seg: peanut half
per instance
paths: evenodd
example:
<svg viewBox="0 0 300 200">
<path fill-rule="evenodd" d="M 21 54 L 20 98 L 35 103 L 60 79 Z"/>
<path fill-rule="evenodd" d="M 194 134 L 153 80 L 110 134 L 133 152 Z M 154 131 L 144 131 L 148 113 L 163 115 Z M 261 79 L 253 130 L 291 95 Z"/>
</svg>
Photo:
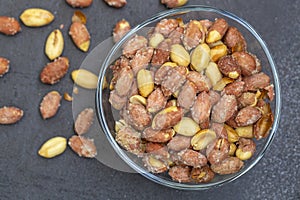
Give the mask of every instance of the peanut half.
<svg viewBox="0 0 300 200">
<path fill-rule="evenodd" d="M 54 59 L 59 57 L 62 53 L 64 48 L 64 39 L 62 34 L 60 30 L 59 29 L 55 29 L 57 30 L 52 31 L 49 35 L 46 41 L 45 49 L 45 53 L 48 57 L 50 60 L 54 60 Z"/>
<path fill-rule="evenodd" d="M 54 15 L 49 11 L 44 9 L 36 8 L 30 8 L 25 10 L 24 10 L 22 14 L 20 16 L 21 21 L 27 26 L 30 27 L 39 27 L 44 26 L 50 23 L 54 20 Z"/>
<path fill-rule="evenodd" d="M 38 153 L 39 155 L 45 158 L 52 158 L 57 156 L 61 154 L 65 151 L 67 143 L 67 142 L 66 138 L 62 137 L 54 137 L 45 142 L 39 150 Z"/>
<path fill-rule="evenodd" d="M 83 69 L 80 69 L 72 71 L 71 76 L 74 82 L 75 83 L 80 86 L 87 89 L 96 89 L 97 87 L 98 77 L 93 73 L 87 70 Z"/>
<path fill-rule="evenodd" d="M 0 33 L 2 33 L 6 35 L 14 35 L 22 30 L 19 23 L 15 18 L 6 16 L 0 16 Z"/>
</svg>

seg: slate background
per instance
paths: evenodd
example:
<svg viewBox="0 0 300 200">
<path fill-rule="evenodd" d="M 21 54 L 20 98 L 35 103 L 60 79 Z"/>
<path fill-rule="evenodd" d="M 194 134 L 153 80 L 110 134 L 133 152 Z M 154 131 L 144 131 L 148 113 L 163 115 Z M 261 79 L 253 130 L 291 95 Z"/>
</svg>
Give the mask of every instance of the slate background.
<svg viewBox="0 0 300 200">
<path fill-rule="evenodd" d="M 230 11 L 243 18 L 253 26 L 266 42 L 275 61 L 281 82 L 283 106 L 280 125 L 275 139 L 263 159 L 248 173 L 232 183 L 207 191 L 183 191 L 167 188 L 151 182 L 140 175 L 120 172 L 107 167 L 95 159 L 84 159 L 77 156 L 68 148 L 63 155 L 49 160 L 38 157 L 37 152 L 41 144 L 49 138 L 58 135 L 69 137 L 73 134 L 72 129 L 72 104 L 64 100 L 56 117 L 45 121 L 41 119 L 38 109 L 42 96 L 51 90 L 57 90 L 63 93 L 67 91 L 71 94 L 73 85 L 69 76 L 71 71 L 78 68 L 87 54 L 81 52 L 75 48 L 67 34 L 71 19 L 74 10 L 63 1 L 43 1 L 39 0 L 23 1 L 19 0 L 11 1 L 0 0 L 0 15 L 12 16 L 18 18 L 23 9 L 31 7 L 41 7 L 51 10 L 55 15 L 56 19 L 52 24 L 41 28 L 29 28 L 22 25 L 22 32 L 13 37 L 0 35 L 0 55 L 9 58 L 11 62 L 11 71 L 0 79 L 0 107 L 7 105 L 15 105 L 20 107 L 25 111 L 25 116 L 19 123 L 9 126 L 0 125 L 0 199 L 141 199 L 270 199 L 300 199 L 300 163 L 299 105 L 300 65 L 300 1 L 286 0 L 254 0 L 248 1 L 242 0 L 202 1 L 190 0 L 188 5 L 197 4 L 210 5 Z M 126 7 L 119 9 L 110 8 L 101 0 L 94 0 L 92 6 L 82 10 L 89 17 L 87 26 L 92 37 L 91 49 L 111 35 L 112 28 L 118 20 L 125 18 L 134 26 L 158 12 L 167 9 L 156 0 L 128 0 Z M 64 24 L 65 47 L 64 55 L 70 58 L 71 64 L 68 74 L 61 82 L 53 86 L 41 84 L 39 80 L 39 72 L 48 61 L 43 50 L 46 37 L 54 28 L 58 28 L 60 24 Z"/>
</svg>

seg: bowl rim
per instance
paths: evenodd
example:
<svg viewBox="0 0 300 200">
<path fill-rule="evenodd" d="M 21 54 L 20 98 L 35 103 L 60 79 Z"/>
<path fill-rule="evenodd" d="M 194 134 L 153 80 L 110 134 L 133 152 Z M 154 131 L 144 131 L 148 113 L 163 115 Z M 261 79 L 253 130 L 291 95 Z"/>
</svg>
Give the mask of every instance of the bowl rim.
<svg viewBox="0 0 300 200">
<path fill-rule="evenodd" d="M 126 163 L 137 172 L 153 182 L 176 189 L 193 190 L 204 190 L 223 185 L 223 184 L 231 182 L 239 178 L 253 168 L 261 159 L 271 144 L 276 134 L 277 129 L 279 125 L 281 106 L 280 84 L 275 64 L 265 42 L 248 22 L 232 13 L 215 7 L 203 5 L 188 5 L 190 6 L 185 6 L 160 12 L 154 15 L 141 23 L 128 32 L 121 40 L 114 45 L 107 55 L 100 69 L 97 88 L 96 91 L 95 100 L 97 112 L 97 117 L 102 129 L 114 150 L 121 158 Z M 187 184 L 165 180 L 138 166 L 129 158 L 125 151 L 118 145 L 110 131 L 105 119 L 102 103 L 102 84 L 104 81 L 104 73 L 111 63 L 109 63 L 116 51 L 135 33 L 139 30 L 154 22 L 173 15 L 183 14 L 195 11 L 203 11 L 216 13 L 235 21 L 241 25 L 253 35 L 257 39 L 267 58 L 270 65 L 274 81 L 275 99 L 275 111 L 273 111 L 274 117 L 273 125 L 268 137 L 262 149 L 254 160 L 249 164 L 247 168 L 244 168 L 230 177 L 226 179 L 211 183 L 191 184 Z"/>
</svg>

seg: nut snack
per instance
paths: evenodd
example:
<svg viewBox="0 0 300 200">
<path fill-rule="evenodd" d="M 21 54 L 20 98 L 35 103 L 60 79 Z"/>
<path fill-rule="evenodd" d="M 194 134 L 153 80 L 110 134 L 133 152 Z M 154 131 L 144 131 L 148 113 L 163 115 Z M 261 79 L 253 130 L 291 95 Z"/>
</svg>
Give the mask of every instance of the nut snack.
<svg viewBox="0 0 300 200">
<path fill-rule="evenodd" d="M 270 104 L 275 94 L 273 84 L 270 77 L 263 70 L 263 66 L 255 52 L 248 52 L 246 38 L 237 28 L 232 26 L 223 18 L 218 18 L 214 20 L 202 19 L 193 19 L 185 22 L 181 19 L 168 18 L 160 21 L 144 36 L 137 34 L 130 38 L 122 47 L 122 55 L 109 66 L 111 71 L 109 101 L 114 112 L 119 114 L 115 120 L 115 140 L 125 150 L 140 157 L 146 168 L 153 173 L 164 173 L 169 175 L 175 182 L 199 184 L 213 181 L 215 177 L 239 172 L 244 166 L 255 154 L 258 140 L 267 137 L 270 132 L 274 119 Z"/>
</svg>

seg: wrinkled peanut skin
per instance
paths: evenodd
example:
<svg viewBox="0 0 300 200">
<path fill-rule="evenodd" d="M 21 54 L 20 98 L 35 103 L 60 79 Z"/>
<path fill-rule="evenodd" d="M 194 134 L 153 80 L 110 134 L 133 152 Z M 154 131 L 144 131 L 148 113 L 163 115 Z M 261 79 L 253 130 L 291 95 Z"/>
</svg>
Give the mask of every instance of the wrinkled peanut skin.
<svg viewBox="0 0 300 200">
<path fill-rule="evenodd" d="M 226 174 L 230 174 L 238 172 L 244 165 L 243 161 L 242 161 L 236 157 L 229 157 L 227 158 L 221 162 L 216 164 L 212 164 L 211 167 L 212 171 L 214 171 L 214 172 L 222 175 Z"/>
<path fill-rule="evenodd" d="M 135 55 L 130 62 L 131 67 L 135 75 L 137 74 L 139 70 L 144 69 L 147 67 L 149 62 L 151 61 L 154 50 L 152 47 L 145 47 L 147 48 L 140 49 L 137 51 Z"/>
<path fill-rule="evenodd" d="M 93 0 L 66 0 L 66 1 L 70 6 L 78 8 L 83 8 L 88 7 L 92 4 Z"/>
<path fill-rule="evenodd" d="M 143 48 L 146 47 L 147 47 L 148 41 L 145 37 L 136 35 L 134 37 L 127 41 L 123 47 L 123 55 L 127 57 L 127 58 L 131 58 L 135 55 L 138 50 Z"/>
<path fill-rule="evenodd" d="M 238 30 L 237 28 L 233 27 L 229 27 L 223 39 L 224 43 L 228 48 L 231 52 L 246 51 L 247 47 L 247 46 L 246 42 L 243 36 Z"/>
<path fill-rule="evenodd" d="M 200 168 L 193 168 L 191 172 L 191 178 L 197 183 L 205 183 L 209 182 L 213 179 L 215 175 L 213 171 L 212 171 L 208 165 L 204 166 Z M 203 175 L 204 172 L 204 177 Z"/>
<path fill-rule="evenodd" d="M 205 166 L 207 163 L 207 158 L 202 154 L 198 152 L 191 149 L 186 149 L 179 152 L 178 151 L 178 155 L 179 161 L 186 165 L 194 167 L 198 167 Z"/>
<path fill-rule="evenodd" d="M 168 91 L 170 91 L 172 93 L 176 92 L 184 83 L 186 78 L 185 75 L 184 75 L 174 68 L 170 68 L 163 80 L 161 84 L 162 87 Z"/>
<path fill-rule="evenodd" d="M 173 44 L 179 44 L 181 43 L 181 39 L 183 36 L 184 28 L 182 27 L 178 27 L 170 33 L 168 37 L 169 40 L 170 38 L 170 42 L 173 46 Z"/>
<path fill-rule="evenodd" d="M 113 39 L 115 43 L 119 41 L 131 28 L 130 24 L 129 23 L 129 22 L 124 19 L 123 19 L 119 21 L 118 21 L 115 26 L 113 30 Z"/>
<path fill-rule="evenodd" d="M 237 109 L 237 101 L 235 96 L 233 95 L 228 95 L 224 94 L 220 99 L 218 103 L 214 105 L 212 109 L 212 113 L 211 117 L 212 121 L 220 123 L 223 123 L 231 118 L 236 111 Z"/>
<path fill-rule="evenodd" d="M 88 31 L 88 30 L 85 25 L 79 22 L 73 22 L 70 27 L 69 34 L 71 37 L 75 45 L 80 49 L 82 44 L 89 41 L 90 39 L 90 35 Z"/>
<path fill-rule="evenodd" d="M 149 153 L 155 157 L 155 158 L 160 159 L 168 159 L 170 156 L 167 149 L 165 145 L 160 143 L 149 142 L 145 144 L 145 152 L 148 153 Z"/>
<path fill-rule="evenodd" d="M 158 85 L 160 85 L 164 79 L 168 72 L 171 68 L 170 66 L 161 66 L 155 73 L 154 79 L 154 83 Z"/>
<path fill-rule="evenodd" d="M 217 18 L 212 24 L 209 28 L 208 30 L 208 34 L 212 31 L 217 31 L 220 35 L 221 39 L 224 36 L 228 28 L 228 24 L 226 20 L 222 18 Z"/>
<path fill-rule="evenodd" d="M 229 152 L 230 144 L 227 139 L 222 138 L 217 140 L 216 140 L 207 146 L 206 152 L 207 160 L 211 163 L 209 164 L 214 164 L 219 163 L 229 156 Z"/>
<path fill-rule="evenodd" d="M 184 32 L 182 40 L 183 43 L 185 48 L 188 50 L 190 50 L 195 47 L 201 42 L 202 42 L 203 36 L 204 33 L 200 30 L 199 25 L 199 23 L 201 27 L 201 25 L 198 21 L 194 20 L 191 20 L 186 26 Z"/>
<path fill-rule="evenodd" d="M 0 108 L 0 124 L 13 124 L 17 122 L 22 118 L 24 113 L 23 110 L 20 109 L 16 107 L 11 106 L 9 107 L 3 106 L 5 107 Z"/>
<path fill-rule="evenodd" d="M 194 101 L 196 97 L 196 89 L 195 85 L 191 82 L 190 81 L 186 81 L 186 82 L 181 89 L 179 93 L 177 101 L 179 106 L 183 107 L 185 109 L 190 109 L 194 103 Z"/>
<path fill-rule="evenodd" d="M 243 108 L 238 112 L 236 118 L 235 116 L 235 120 L 238 126 L 246 126 L 251 125 L 258 121 L 261 117 L 262 115 L 260 110 L 256 108 L 251 106 L 246 106 L 248 107 Z"/>
<path fill-rule="evenodd" d="M 154 117 L 152 125 L 152 128 L 156 130 L 160 130 L 170 128 L 174 126 L 182 119 L 183 113 L 181 108 L 179 107 L 177 107 L 177 111 L 174 111 L 166 113 L 159 113 Z"/>
<path fill-rule="evenodd" d="M 219 93 L 213 90 L 210 90 L 208 94 L 209 94 L 209 98 L 212 106 L 214 105 L 220 100 L 221 96 Z"/>
<path fill-rule="evenodd" d="M 69 140 L 69 142 L 68 143 L 72 150 L 80 156 L 86 157 L 89 158 L 94 158 L 97 154 L 97 150 L 93 139 L 90 139 L 83 136 L 79 136 L 73 135 Z"/>
<path fill-rule="evenodd" d="M 128 109 L 130 118 L 131 118 L 132 122 L 133 123 L 135 127 L 139 127 L 139 130 L 141 130 L 150 125 L 152 118 L 152 117 L 148 112 L 144 106 L 140 104 L 135 104 L 129 103 Z"/>
<path fill-rule="evenodd" d="M 245 83 L 242 81 L 235 81 L 225 86 L 224 90 L 225 94 L 229 95 L 233 95 L 237 97 L 241 96 L 244 90 Z"/>
<path fill-rule="evenodd" d="M 186 77 L 187 79 L 188 80 L 195 84 L 196 88 L 197 88 L 197 92 L 208 91 L 209 91 L 212 86 L 211 82 L 210 81 L 206 76 L 201 74 L 201 73 L 194 71 L 190 71 L 187 75 Z"/>
<path fill-rule="evenodd" d="M 138 155 L 144 152 L 144 147 L 142 144 L 141 138 L 141 134 L 130 127 L 124 127 L 118 131 L 116 135 L 116 141 L 126 150 L 130 152 Z"/>
<path fill-rule="evenodd" d="M 52 117 L 55 116 L 60 106 L 61 96 L 58 92 L 54 92 L 52 91 L 48 93 L 43 97 L 42 103 L 41 101 L 40 106 L 40 112 L 42 116 L 43 119 L 47 119 Z"/>
<path fill-rule="evenodd" d="M 175 165 L 177 166 L 174 166 L 170 168 L 168 173 L 171 177 L 174 180 L 181 183 L 182 182 L 190 182 L 190 171 L 191 171 L 189 167 L 187 166 Z"/>
<path fill-rule="evenodd" d="M 115 89 L 118 95 L 121 96 L 127 96 L 131 88 L 131 86 L 134 80 L 134 76 L 133 72 L 130 67 L 125 67 L 127 68 L 122 68 L 118 76 L 118 79 L 116 80 Z"/>
<path fill-rule="evenodd" d="M 211 124 L 211 128 L 216 134 L 218 139 L 219 138 L 223 138 L 227 139 L 228 135 L 227 136 L 227 132 L 224 126 L 224 124 L 217 123 L 213 123 Z"/>
<path fill-rule="evenodd" d="M 179 151 L 189 148 L 191 144 L 190 145 L 191 139 L 191 137 L 188 137 L 177 134 L 178 135 L 176 135 L 169 141 L 167 145 L 168 147 L 168 149 L 175 151 Z"/>
<path fill-rule="evenodd" d="M 238 99 L 237 98 L 238 102 L 239 108 L 243 108 L 244 107 L 249 106 L 255 103 L 256 95 L 255 93 L 249 92 L 245 92 L 243 93 L 242 94 Z"/>
<path fill-rule="evenodd" d="M 233 58 L 231 57 L 233 56 L 223 56 L 223 57 L 219 59 L 218 64 L 219 69 L 223 75 L 229 77 L 229 73 L 232 72 L 236 72 L 240 75 L 241 73 L 241 69 L 239 65 L 237 65 L 237 64 Z"/>
<path fill-rule="evenodd" d="M 75 122 L 74 127 L 75 132 L 79 135 L 82 135 L 86 133 L 89 129 L 93 122 L 94 118 L 94 112 L 92 108 L 87 108 L 82 111 L 81 111 L 77 117 Z"/>
<path fill-rule="evenodd" d="M 151 62 L 152 65 L 155 66 L 160 66 L 164 63 L 168 61 L 169 61 L 170 55 L 170 50 L 171 40 L 168 40 L 166 39 L 160 43 L 156 48 L 154 51 L 153 56 Z"/>
<path fill-rule="evenodd" d="M 21 27 L 19 23 L 15 18 L 11 17 L 4 16 L 0 16 L 0 33 L 2 33 L 6 35 L 14 35 L 21 31 Z"/>
<path fill-rule="evenodd" d="M 207 93 L 208 92 L 203 92 L 199 94 L 198 94 L 197 98 L 194 103 L 194 104 L 191 109 L 191 112 L 193 120 L 198 123 L 202 123 L 208 120 L 210 115 L 211 109 L 211 104 L 209 96 Z"/>
<path fill-rule="evenodd" d="M 243 76 L 249 76 L 258 72 L 258 70 L 256 64 L 255 58 L 250 54 L 246 52 L 234 52 L 232 55 L 233 58 L 236 62 L 241 68 L 241 72 Z"/>
<path fill-rule="evenodd" d="M 164 19 L 157 23 L 157 24 L 154 31 L 158 33 L 160 33 L 166 37 L 173 31 L 178 27 L 178 21 L 175 19 Z"/>
<path fill-rule="evenodd" d="M 116 91 L 117 90 L 113 90 L 110 92 L 109 101 L 113 108 L 115 108 L 117 110 L 121 110 L 125 105 L 127 101 L 127 97 L 125 96 L 119 96 Z"/>
<path fill-rule="evenodd" d="M 10 61 L 8 59 L 1 57 L 0 58 L 0 77 L 9 71 L 9 65 Z"/>
<path fill-rule="evenodd" d="M 50 63 L 47 64 L 43 69 L 40 74 L 40 81 L 46 84 L 54 84 L 60 81 L 60 79 L 64 77 L 68 70 L 69 66 L 69 62 L 68 58 L 64 57 L 59 57 L 59 58 Z"/>
<path fill-rule="evenodd" d="M 250 76 L 242 78 L 245 83 L 245 91 L 255 91 L 259 89 L 262 89 L 270 85 L 270 77 L 264 73 L 263 72 L 259 72 L 261 73 L 254 74 Z"/>
<path fill-rule="evenodd" d="M 172 139 L 174 133 L 173 129 L 155 130 L 150 127 L 148 127 L 143 131 L 142 138 L 143 138 L 148 141 L 153 142 L 157 142 L 162 143 L 167 142 Z"/>
<path fill-rule="evenodd" d="M 167 102 L 167 98 L 164 95 L 160 87 L 158 87 L 149 95 L 147 99 L 147 103 L 146 107 L 149 112 L 154 113 L 159 111 L 164 108 Z"/>
</svg>

